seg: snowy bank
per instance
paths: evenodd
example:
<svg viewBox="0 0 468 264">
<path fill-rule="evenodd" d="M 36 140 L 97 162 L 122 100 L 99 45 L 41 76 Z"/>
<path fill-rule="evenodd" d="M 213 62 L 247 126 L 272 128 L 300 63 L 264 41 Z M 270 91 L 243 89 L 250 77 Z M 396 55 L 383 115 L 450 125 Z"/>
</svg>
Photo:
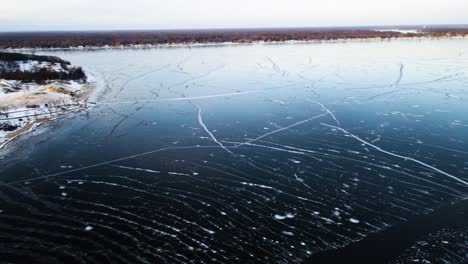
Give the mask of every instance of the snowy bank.
<svg viewBox="0 0 468 264">
<path fill-rule="evenodd" d="M 63 117 L 73 112 L 82 111 L 88 107 L 88 98 L 94 88 L 95 84 L 94 80 L 46 80 L 39 83 L 35 82 L 28 82 L 17 80 L 10 80 L 0 79 L 0 149 L 4 147 L 14 139 L 32 130 L 43 122 Z M 57 63 L 33 61 L 27 61 L 5 62 L 0 61 L 0 65 L 8 65 L 9 67 L 6 71 L 23 73 L 28 74 L 32 69 L 37 70 L 47 68 L 50 72 L 57 73 L 66 73 L 71 66 Z"/>
</svg>

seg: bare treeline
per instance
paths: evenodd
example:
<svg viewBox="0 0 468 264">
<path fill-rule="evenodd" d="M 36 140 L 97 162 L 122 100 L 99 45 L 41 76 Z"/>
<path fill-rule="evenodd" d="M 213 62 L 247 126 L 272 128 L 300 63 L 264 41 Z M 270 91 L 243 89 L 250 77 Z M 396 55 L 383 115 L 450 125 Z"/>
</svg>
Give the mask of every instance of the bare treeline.
<svg viewBox="0 0 468 264">
<path fill-rule="evenodd" d="M 16 53 L 8 52 L 0 52 L 0 61 L 26 61 L 31 60 L 43 62 L 58 63 L 66 65 L 70 65 L 70 62 L 64 60 L 58 57 L 52 56 L 35 55 L 31 54 Z"/>
<path fill-rule="evenodd" d="M 66 72 L 56 71 L 45 68 L 39 68 L 38 70 L 26 71 L 14 70 L 16 71 L 10 71 L 0 70 L 0 79 L 13 80 L 17 80 L 25 82 L 33 82 L 42 83 L 49 80 L 67 80 L 86 81 L 86 76 L 84 72 L 81 67 L 73 67 Z"/>
<path fill-rule="evenodd" d="M 223 42 L 246 43 L 250 43 L 256 41 L 264 41 L 266 42 L 296 40 L 303 41 L 318 40 L 383 38 L 395 38 L 403 35 L 397 32 L 382 32 L 371 30 L 327 29 L 263 29 L 255 30 L 213 30 L 169 31 L 112 31 L 90 32 L 72 32 L 6 33 L 0 34 L 0 48 L 63 48 L 85 46 L 95 46 L 100 47 L 105 46 L 138 45 L 206 43 L 219 43 Z"/>
<path fill-rule="evenodd" d="M 86 81 L 86 75 L 81 67 L 70 67 L 70 62 L 61 59 L 53 56 L 44 56 L 28 54 L 16 53 L 0 52 L 0 79 L 15 80 L 26 82 L 36 82 L 40 83 L 49 80 L 69 80 Z M 52 64 L 57 63 L 61 65 L 62 71 L 58 71 L 48 67 L 39 67 L 37 65 L 26 71 L 19 68 L 19 63 L 26 61 L 48 62 Z"/>
<path fill-rule="evenodd" d="M 114 31 L 82 32 L 32 32 L 0 33 L 0 48 L 64 48 L 84 46 L 100 47 L 105 46 L 151 45 L 164 44 L 220 43 L 224 42 L 245 43 L 249 43 L 257 41 L 262 41 L 266 42 L 295 40 L 300 41 L 326 40 L 347 39 L 364 39 L 379 38 L 386 39 L 402 37 L 415 37 L 420 36 L 433 37 L 456 36 L 464 36 L 468 35 L 468 28 L 459 27 L 455 28 L 420 28 L 420 34 L 411 33 L 407 34 L 393 31 L 380 31 L 368 29 L 348 29 L 350 28 L 336 29 L 326 28 L 320 29 L 316 28 L 280 29 L 262 29 L 198 30 L 147 31 Z"/>
</svg>

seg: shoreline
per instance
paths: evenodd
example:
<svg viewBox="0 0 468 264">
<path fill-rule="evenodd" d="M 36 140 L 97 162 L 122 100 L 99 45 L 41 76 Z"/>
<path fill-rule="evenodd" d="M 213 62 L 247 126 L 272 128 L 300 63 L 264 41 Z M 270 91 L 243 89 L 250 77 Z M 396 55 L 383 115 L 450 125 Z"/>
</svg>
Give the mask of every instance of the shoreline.
<svg viewBox="0 0 468 264">
<path fill-rule="evenodd" d="M 61 47 L 39 48 L 30 47 L 18 48 L 4 48 L 0 50 L 15 52 L 42 51 L 78 51 L 101 50 L 138 49 L 178 48 L 214 47 L 235 46 L 264 45 L 313 44 L 323 44 L 346 43 L 373 42 L 382 42 L 416 40 L 423 40 L 468 39 L 468 34 L 449 36 L 429 36 L 421 34 L 421 36 L 403 36 L 387 38 L 376 37 L 370 38 L 347 38 L 327 39 L 305 40 L 266 41 L 238 42 L 200 42 L 178 43 L 156 44 L 135 44 L 111 46 L 110 45 L 98 46 L 79 46 Z"/>
<path fill-rule="evenodd" d="M 50 120 L 52 120 L 48 118 L 44 118 L 37 120 L 25 126 L 17 131 L 11 132 L 13 133 L 6 134 L 4 138 L 8 139 L 7 140 L 1 143 L 0 146 L 0 150 L 4 149 L 7 145 L 23 135 L 24 135 L 33 131 L 43 123 Z"/>
<path fill-rule="evenodd" d="M 96 93 L 97 81 L 92 74 L 91 81 L 79 85 L 83 92 L 74 96 L 67 94 L 65 95 L 69 97 L 60 98 L 64 104 L 53 104 L 55 97 L 59 94 L 64 97 L 63 91 L 58 92 L 50 88 L 44 94 L 43 98 L 35 99 L 45 106 L 31 108 L 27 104 L 30 99 L 28 96 L 23 97 L 24 101 L 19 101 L 18 105 L 9 107 L 0 112 L 0 117 L 6 117 L 1 120 L 7 121 L 12 120 L 17 123 L 21 123 L 14 131 L 4 131 L 0 135 L 0 146 L 0 150 L 5 150 L 8 145 L 22 136 L 32 132 L 38 127 L 45 123 L 70 116 L 70 114 L 85 111 L 93 105 L 89 100 Z M 36 84 L 29 84 L 28 88 L 33 92 L 44 91 L 44 87 L 56 87 L 51 84 L 46 85 Z M 12 96 L 20 97 L 21 95 L 16 94 Z M 57 82 L 65 86 L 64 82 Z M 30 121 L 29 118 L 36 118 Z M 25 117 L 29 121 L 24 121 Z"/>
</svg>

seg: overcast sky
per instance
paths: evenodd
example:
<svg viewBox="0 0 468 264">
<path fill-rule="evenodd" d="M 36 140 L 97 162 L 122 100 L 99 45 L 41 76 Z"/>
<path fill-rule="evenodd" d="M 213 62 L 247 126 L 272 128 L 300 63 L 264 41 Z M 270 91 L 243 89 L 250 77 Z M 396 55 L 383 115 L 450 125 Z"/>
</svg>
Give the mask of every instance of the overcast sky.
<svg viewBox="0 0 468 264">
<path fill-rule="evenodd" d="M 7 3 L 0 3 L 0 31 L 50 30 L 156 29 L 217 28 L 290 27 L 343 26 L 421 24 L 468 24 L 468 0 L 0 0 Z"/>
</svg>

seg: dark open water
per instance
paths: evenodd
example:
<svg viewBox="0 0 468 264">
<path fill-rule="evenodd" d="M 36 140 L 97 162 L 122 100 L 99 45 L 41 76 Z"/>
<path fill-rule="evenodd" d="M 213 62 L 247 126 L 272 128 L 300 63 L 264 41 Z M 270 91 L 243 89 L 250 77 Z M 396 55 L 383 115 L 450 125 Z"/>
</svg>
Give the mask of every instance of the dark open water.
<svg viewBox="0 0 468 264">
<path fill-rule="evenodd" d="M 11 145 L 0 161 L 0 249 L 1 263 L 292 263 L 315 259 L 316 253 L 365 243 L 369 236 L 383 236 L 374 241 L 392 244 L 385 237 L 391 229 L 409 222 L 415 225 L 436 219 L 431 217 L 451 203 L 467 197 L 468 191 L 468 75 L 468 40 L 423 40 L 409 41 L 233 46 L 220 47 L 48 52 L 82 66 L 96 75 L 102 86 L 95 106 L 87 112 L 49 124 Z M 431 230 L 401 229 L 408 245 Z M 466 216 L 454 213 L 449 205 L 449 211 L 461 219 Z M 350 262 L 343 252 L 341 263 Z M 405 248 L 394 252 L 395 259 Z M 387 261 L 394 256 L 386 256 L 380 261 Z M 364 253 L 367 246 L 358 247 Z"/>
</svg>

